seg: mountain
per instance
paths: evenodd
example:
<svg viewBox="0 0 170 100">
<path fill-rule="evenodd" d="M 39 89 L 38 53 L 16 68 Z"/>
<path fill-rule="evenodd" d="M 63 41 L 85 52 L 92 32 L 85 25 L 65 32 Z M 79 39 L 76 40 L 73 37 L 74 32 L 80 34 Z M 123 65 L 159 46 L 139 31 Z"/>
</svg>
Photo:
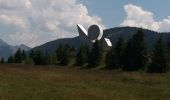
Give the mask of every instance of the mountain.
<svg viewBox="0 0 170 100">
<path fill-rule="evenodd" d="M 105 36 L 110 38 L 111 41 L 113 45 L 114 45 L 117 40 L 120 36 L 124 38 L 126 40 L 127 40 L 133 36 L 137 31 L 137 30 L 142 29 L 145 35 L 145 39 L 148 46 L 148 47 L 152 49 L 155 43 L 158 39 L 161 35 L 162 36 L 165 43 L 168 43 L 166 42 L 170 41 L 170 33 L 165 32 L 161 32 L 161 33 L 153 31 L 146 29 L 139 28 L 133 27 L 116 27 L 118 28 L 113 28 L 105 30 L 104 31 Z"/>
<path fill-rule="evenodd" d="M 80 36 L 76 36 L 78 37 L 70 38 L 65 38 L 59 39 L 45 43 L 45 44 L 38 46 L 32 49 L 35 50 L 40 50 L 47 53 L 55 52 L 55 50 L 60 46 L 58 45 L 62 44 L 65 45 L 63 44 L 68 44 L 75 47 L 79 47 L 80 45 L 84 43 L 87 44 L 92 45 L 92 43 L 91 43 L 87 40 L 85 40 L 87 39 Z"/>
<path fill-rule="evenodd" d="M 18 46 L 11 46 L 11 48 L 13 52 L 13 54 L 19 49 L 27 51 L 29 51 L 31 48 L 23 44 L 22 44 Z"/>
<path fill-rule="evenodd" d="M 11 55 L 12 54 L 10 45 L 7 44 L 7 43 L 0 39 L 0 58 L 5 58 L 5 59 Z"/>
<path fill-rule="evenodd" d="M 1 39 L 0 40 L 0 46 L 3 46 L 1 47 L 6 46 L 9 45 Z"/>
<path fill-rule="evenodd" d="M 2 58 L 6 59 L 10 56 L 14 54 L 19 48 L 22 50 L 23 50 L 27 51 L 31 49 L 30 47 L 29 49 L 29 47 L 25 45 L 13 46 L 8 44 L 1 39 L 0 40 L 0 58 Z"/>
<path fill-rule="evenodd" d="M 86 43 L 90 45 L 92 44 L 90 43 L 84 38 L 80 36 L 79 36 L 72 38 L 68 38 L 58 39 L 44 44 L 36 47 L 32 49 L 37 50 L 43 50 L 41 51 L 46 52 L 48 53 L 53 52 L 58 48 L 60 44 L 68 44 L 77 48 L 78 47 L 83 43 Z M 120 36 L 126 40 L 127 40 L 133 36 L 137 31 L 138 30 L 142 28 L 130 27 L 115 27 L 117 28 L 113 28 L 104 30 L 104 32 L 103 36 L 109 38 L 111 41 L 113 45 L 114 45 L 117 40 Z M 148 46 L 148 47 L 152 49 L 155 43 L 160 35 L 164 38 L 163 39 L 165 42 L 170 41 L 170 33 L 160 33 L 153 31 L 145 29 L 142 29 L 145 35 L 146 42 Z"/>
</svg>

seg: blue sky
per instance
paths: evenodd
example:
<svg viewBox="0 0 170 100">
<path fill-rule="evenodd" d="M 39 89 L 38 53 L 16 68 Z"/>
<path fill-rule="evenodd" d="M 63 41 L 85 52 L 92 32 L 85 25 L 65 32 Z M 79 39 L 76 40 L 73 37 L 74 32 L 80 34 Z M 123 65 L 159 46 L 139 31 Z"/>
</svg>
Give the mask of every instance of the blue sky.
<svg viewBox="0 0 170 100">
<path fill-rule="evenodd" d="M 15 45 L 25 44 L 31 47 L 36 47 L 34 46 L 40 45 L 49 41 L 55 40 L 59 38 L 65 38 L 78 36 L 77 27 L 76 29 L 76 24 L 82 24 L 87 30 L 90 25 L 95 24 L 99 25 L 104 28 L 110 28 L 122 26 L 131 26 L 140 27 L 156 31 L 163 32 L 170 32 L 170 0 L 112 0 L 0 0 L 0 37 L 5 41 L 10 44 Z"/>
<path fill-rule="evenodd" d="M 154 13 L 154 16 L 155 20 L 161 20 L 165 18 L 170 15 L 170 0 L 79 0 L 85 5 L 86 5 L 88 10 L 90 14 L 95 14 L 100 17 L 102 18 L 103 22 L 106 26 L 107 27 L 114 27 L 119 26 L 121 22 L 125 19 L 126 15 L 126 14 L 123 7 L 128 4 L 133 4 L 141 7 L 150 12 Z"/>
</svg>

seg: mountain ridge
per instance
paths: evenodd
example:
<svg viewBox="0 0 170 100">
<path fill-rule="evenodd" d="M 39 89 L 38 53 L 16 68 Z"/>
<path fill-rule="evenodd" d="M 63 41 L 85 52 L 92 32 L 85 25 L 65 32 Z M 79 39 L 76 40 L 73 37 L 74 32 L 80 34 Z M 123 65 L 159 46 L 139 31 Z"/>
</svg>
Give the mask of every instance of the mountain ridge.
<svg viewBox="0 0 170 100">
<path fill-rule="evenodd" d="M 145 29 L 134 27 L 114 27 L 116 28 L 112 28 L 104 30 L 104 32 L 103 36 L 109 38 L 111 41 L 113 45 L 114 45 L 117 40 L 120 36 L 124 39 L 127 40 L 133 36 L 137 31 L 137 30 L 142 29 L 145 35 L 145 37 L 148 47 L 152 49 L 155 43 L 159 37 L 161 35 L 163 38 L 165 42 L 170 41 L 170 32 L 156 32 L 151 30 Z M 58 47 L 61 44 L 68 44 L 77 48 L 83 43 L 87 43 L 87 44 L 91 45 L 91 43 L 87 42 L 83 37 L 79 36 L 71 38 L 64 38 L 53 40 L 41 45 L 34 48 L 32 49 L 35 50 L 40 50 L 44 52 L 51 53 L 49 52 L 54 52 Z"/>
<path fill-rule="evenodd" d="M 31 48 L 23 44 L 16 46 L 9 45 L 9 44 L 4 41 L 5 40 L 0 39 L 0 58 L 8 59 L 8 57 L 12 55 L 20 48 L 22 50 L 23 50 L 27 51 L 31 49 Z"/>
</svg>

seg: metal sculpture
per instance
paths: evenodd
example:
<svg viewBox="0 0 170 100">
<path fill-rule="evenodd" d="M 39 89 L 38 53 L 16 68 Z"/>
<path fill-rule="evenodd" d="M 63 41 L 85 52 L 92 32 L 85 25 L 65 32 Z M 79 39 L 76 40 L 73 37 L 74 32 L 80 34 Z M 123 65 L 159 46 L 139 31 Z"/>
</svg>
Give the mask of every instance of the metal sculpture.
<svg viewBox="0 0 170 100">
<path fill-rule="evenodd" d="M 78 31 L 80 36 L 84 36 L 82 37 L 86 38 L 93 43 L 97 40 L 99 40 L 103 42 L 104 46 L 109 47 L 113 46 L 112 45 L 111 41 L 109 41 L 111 40 L 105 37 L 103 37 L 103 31 L 102 27 L 101 27 L 97 25 L 93 25 L 89 27 L 88 32 L 86 30 L 82 25 L 78 24 L 77 25 Z"/>
</svg>

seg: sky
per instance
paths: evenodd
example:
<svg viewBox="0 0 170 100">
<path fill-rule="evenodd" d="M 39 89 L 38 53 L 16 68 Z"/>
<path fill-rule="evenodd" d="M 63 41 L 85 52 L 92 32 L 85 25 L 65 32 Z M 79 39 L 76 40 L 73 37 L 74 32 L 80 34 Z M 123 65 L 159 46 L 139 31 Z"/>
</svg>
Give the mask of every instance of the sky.
<svg viewBox="0 0 170 100">
<path fill-rule="evenodd" d="M 76 28 L 76 24 L 82 24 L 87 30 L 90 25 L 95 24 L 102 26 L 105 29 L 109 28 L 127 26 L 140 27 L 160 32 L 170 32 L 170 0 L 112 0 L 0 0 L 0 38 L 12 45 L 16 45 L 25 44 L 31 47 L 34 47 L 55 39 L 61 38 L 65 38 L 79 36 Z"/>
</svg>

